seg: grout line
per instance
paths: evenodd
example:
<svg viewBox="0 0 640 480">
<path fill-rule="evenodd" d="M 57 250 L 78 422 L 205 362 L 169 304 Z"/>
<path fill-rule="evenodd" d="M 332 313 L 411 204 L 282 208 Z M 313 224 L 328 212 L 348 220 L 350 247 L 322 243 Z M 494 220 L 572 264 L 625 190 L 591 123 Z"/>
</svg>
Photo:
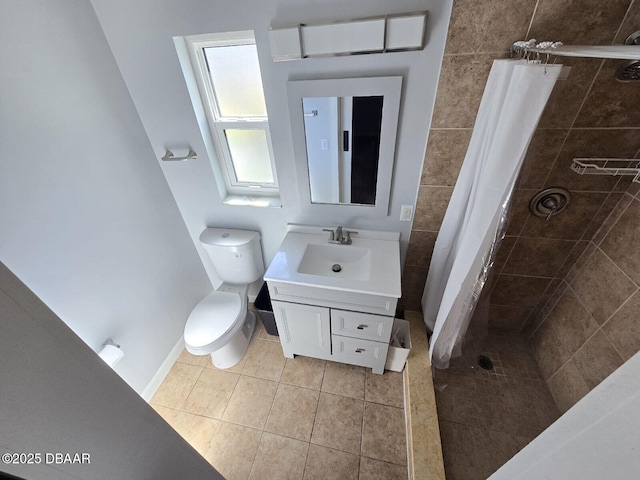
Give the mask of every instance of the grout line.
<svg viewBox="0 0 640 480">
<path fill-rule="evenodd" d="M 567 274 L 566 274 L 564 279 L 568 285 L 575 280 L 575 279 L 581 272 L 589 258 L 593 255 L 597 247 L 593 241 L 587 241 L 587 244 L 581 254 L 576 260 Z M 572 275 L 571 280 L 566 280 L 570 274 Z M 578 263 L 582 261 L 585 262 L 578 267 Z"/>
<path fill-rule="evenodd" d="M 528 338 L 530 339 L 534 337 L 537 332 L 546 321 L 549 314 L 555 307 L 557 303 L 564 294 L 569 285 L 565 279 L 562 279 L 560 283 L 549 299 L 541 308 L 545 308 L 552 300 L 557 291 L 561 288 L 563 284 L 566 284 L 565 289 L 560 297 L 557 298 L 554 303 L 550 306 L 549 310 L 545 315 L 543 320 L 539 324 L 532 332 Z"/>
<path fill-rule="evenodd" d="M 598 327 L 599 329 L 600 325 L 599 322 L 595 319 L 589 308 L 585 305 L 581 298 L 574 289 L 570 283 L 567 288 L 572 291 L 571 292 L 578 302 L 587 313 L 589 316 L 595 323 Z"/>
<path fill-rule="evenodd" d="M 310 445 L 313 437 L 313 433 L 315 429 L 318 411 L 319 407 L 320 399 L 322 392 L 322 382 L 323 384 L 326 368 L 326 360 L 323 369 L 322 378 L 318 392 L 318 400 L 316 405 L 316 409 L 314 415 L 314 420 L 311 431 L 309 441 Z M 306 468 L 306 463 L 305 465 L 305 470 Z"/>
<path fill-rule="evenodd" d="M 529 319 L 533 315 L 537 314 L 538 311 L 537 311 L 535 307 L 529 309 L 529 312 L 522 322 L 520 326 L 516 331 L 519 333 L 522 333 Z"/>
<path fill-rule="evenodd" d="M 629 186 L 627 186 L 627 190 L 621 190 L 617 189 L 620 187 L 621 188 L 622 187 L 622 183 L 627 179 L 627 176 L 623 175 L 619 175 L 619 179 L 618 180 L 614 186 L 611 191 L 611 193 L 624 193 L 628 190 Z"/>
<path fill-rule="evenodd" d="M 570 240 L 575 243 L 565 256 L 559 266 L 555 271 L 553 276 L 555 278 L 553 279 L 560 278 L 558 275 L 560 271 L 564 268 L 565 264 L 570 257 L 573 252 L 583 240 Z"/>
<path fill-rule="evenodd" d="M 586 126 L 582 127 L 577 127 L 571 126 L 573 127 L 555 128 L 559 130 L 563 129 L 567 129 L 581 131 L 590 131 L 613 130 L 640 130 L 640 127 L 636 126 L 624 126 L 604 127 L 606 126 L 590 127 Z"/>
<path fill-rule="evenodd" d="M 274 396 L 271 402 L 271 404 L 269 408 L 269 411 L 266 416 L 265 421 L 265 422 L 262 428 L 264 432 L 266 427 L 274 405 L 276 396 L 277 396 L 280 385 L 280 382 L 278 381 L 276 386 L 276 390 L 274 394 Z"/>
<path fill-rule="evenodd" d="M 226 403 L 222 413 L 220 416 L 220 420 L 222 421 L 226 421 L 227 420 L 223 420 L 224 414 L 225 414 L 231 399 L 231 398 L 235 392 L 238 384 L 240 380 L 241 374 L 236 374 L 239 376 L 238 377 L 235 384 L 230 396 Z M 230 422 L 228 423 L 232 423 L 234 422 Z"/>
<path fill-rule="evenodd" d="M 607 195 L 601 203 L 598 209 L 592 217 L 580 237 L 579 241 L 585 241 L 583 240 L 591 241 L 598 232 L 599 228 L 595 230 L 595 231 L 589 238 L 585 238 L 590 228 L 594 223 L 607 202 L 613 193 L 614 193 L 612 189 Z M 601 222 L 600 227 L 604 224 L 608 217 L 608 216 Z"/>
<path fill-rule="evenodd" d="M 254 456 L 249 474 L 249 478 L 251 478 L 251 474 L 253 473 L 256 463 L 257 456 L 260 449 L 260 445 L 262 444 L 262 439 L 264 435 L 264 429 L 261 433 L 259 442 L 258 443 L 258 447 Z"/>
<path fill-rule="evenodd" d="M 520 238 L 518 235 L 514 238 L 516 238 L 502 266 L 499 271 L 496 271 L 495 274 L 498 275 L 502 274 L 507 265 Z M 495 265 L 495 261 L 497 256 L 499 252 L 503 247 L 503 241 L 508 236 L 504 235 L 506 236 L 500 240 L 498 250 L 495 255 L 493 264 Z M 508 230 L 508 225 L 507 228 Z"/>
<path fill-rule="evenodd" d="M 613 264 L 617 269 L 621 273 L 637 288 L 638 288 L 638 284 L 632 279 L 619 267 L 617 263 L 613 260 L 598 246 L 596 246 L 596 249 L 600 251 L 609 261 L 613 263 Z"/>
<path fill-rule="evenodd" d="M 508 208 L 514 208 L 516 200 L 520 200 L 520 196 L 523 196 L 525 191 L 530 189 L 514 189 L 511 194 Z M 517 237 L 516 242 L 517 244 L 517 240 L 525 230 L 525 228 L 531 215 L 527 213 L 527 215 L 520 229 L 511 236 Z M 512 219 L 512 215 L 508 212 L 507 213 L 508 222 Z M 505 234 L 509 231 L 509 226 L 507 222 L 507 228 Z M 518 177 L 522 171 L 521 169 L 518 173 Z M 534 188 L 530 190 L 536 191 Z M 528 212 L 528 206 L 526 211 Z"/>
<path fill-rule="evenodd" d="M 548 240 L 566 242 L 576 243 L 580 241 L 582 241 L 577 239 L 561 238 L 548 237 L 538 236 L 520 235 L 516 238 L 528 239 L 541 240 Z M 508 237 L 516 237 L 515 235 L 508 235 Z"/>
<path fill-rule="evenodd" d="M 360 450 L 359 455 L 361 456 L 365 453 L 363 452 L 364 436 L 365 427 L 366 409 L 366 403 L 363 399 L 362 417 L 361 430 L 360 446 Z"/>
<path fill-rule="evenodd" d="M 574 295 L 577 300 L 598 327 L 594 331 L 580 346 L 569 358 L 567 361 L 562 364 L 554 374 L 549 377 L 549 381 L 567 364 L 571 361 L 582 348 L 601 330 L 604 325 L 615 313 L 615 311 L 601 326 L 598 322 L 593 316 L 589 309 L 584 304 L 582 300 L 572 287 L 570 284 L 568 287 Z M 627 302 L 638 290 L 637 286 L 636 289 L 623 304 Z M 622 306 L 622 305 L 616 309 L 616 313 Z M 554 331 L 560 340 L 559 334 L 558 336 L 554 329 Z M 553 325 L 551 325 L 551 326 L 553 330 Z M 589 389 L 590 392 L 593 389 Z"/>
<path fill-rule="evenodd" d="M 505 273 L 500 273 L 500 275 L 506 275 L 515 277 L 519 277 L 534 278 L 552 280 L 556 278 L 557 277 L 551 276 L 530 275 L 523 274 Z"/>
<path fill-rule="evenodd" d="M 191 388 L 180 405 L 179 409 L 182 411 L 186 403 L 186 402 L 193 391 L 194 391 L 195 387 L 203 373 L 205 367 L 201 367 L 200 366 L 201 370 L 196 380 L 193 384 Z M 177 361 L 173 363 L 179 363 Z"/>
<path fill-rule="evenodd" d="M 548 171 L 542 183 L 542 188 L 545 188 L 550 177 L 552 172 L 557 164 L 559 157 L 564 148 L 568 138 L 571 132 L 571 127 L 565 129 L 567 132 L 554 158 L 553 162 L 552 162 Z"/>
<path fill-rule="evenodd" d="M 632 10 L 634 6 L 634 1 L 636 0 L 631 0 L 628 7 L 626 12 L 621 21 L 619 26 L 614 35 L 612 39 L 611 44 L 615 44 L 614 43 L 620 34 L 623 26 L 625 22 L 630 16 Z"/>
<path fill-rule="evenodd" d="M 614 215 L 620 202 L 624 196 L 624 193 L 622 193 L 621 197 L 618 201 L 613 207 L 609 213 L 600 224 L 600 225 L 591 236 L 590 238 L 586 239 L 585 236 L 590 227 L 595 221 L 595 219 L 608 201 L 611 196 L 620 192 L 611 191 L 609 195 L 605 199 L 598 211 L 594 216 L 592 220 L 587 228 L 583 234 L 581 240 L 586 240 L 593 243 L 596 244 L 593 240 L 599 234 L 601 230 L 606 224 L 613 214 Z M 605 234 L 602 239 L 607 235 Z M 615 224 L 617 221 L 612 223 Z"/>
<path fill-rule="evenodd" d="M 549 381 L 558 374 L 559 371 L 575 358 L 575 357 L 595 335 L 600 331 L 603 333 L 614 349 L 620 356 L 624 364 L 624 357 L 618 351 L 604 331 L 603 329 L 604 323 L 602 325 L 598 325 L 598 327 L 580 346 L 569 358 L 566 362 L 565 362 L 549 377 L 548 381 Z M 579 373 L 581 378 L 589 390 L 590 392 L 594 388 L 589 388 L 585 380 L 580 372 Z M 588 310 L 587 311 L 597 325 L 597 321 L 593 317 Z M 580 298 L 576 295 L 578 301 L 582 304 Z M 586 307 L 582 306 L 586 309 Z"/>
<path fill-rule="evenodd" d="M 606 60 L 602 60 L 587 90 L 583 99 L 569 128 L 570 130 L 575 128 L 575 124 L 585 104 L 587 99 L 589 96 L 604 65 L 605 61 Z"/>
<path fill-rule="evenodd" d="M 495 56 L 509 54 L 509 49 L 503 50 L 484 51 L 474 52 L 467 52 L 445 53 L 444 52 L 443 57 L 467 56 L 469 57 L 488 56 Z"/>
<path fill-rule="evenodd" d="M 626 362 L 625 357 L 618 349 L 615 344 L 612 340 L 607 334 L 604 328 L 620 309 L 621 310 L 624 305 L 630 301 L 632 297 L 636 295 L 640 289 L 636 289 L 636 290 L 615 312 L 605 321 L 601 327 L 602 332 L 610 343 L 616 352 L 621 358 L 623 362 Z"/>
<path fill-rule="evenodd" d="M 607 230 L 603 233 L 602 237 L 597 244 L 593 242 L 593 238 L 598 234 L 600 229 L 596 233 L 592 239 L 592 243 L 599 249 L 600 244 L 607 238 L 611 231 L 618 222 L 622 216 L 633 203 L 635 197 L 631 196 L 631 200 L 622 210 L 617 213 L 618 209 L 618 206 L 624 197 L 625 194 L 629 193 L 625 192 L 610 214 L 607 218 L 603 223 L 601 227 L 602 228 L 610 217 L 615 214 L 618 217 L 611 224 Z"/>
<path fill-rule="evenodd" d="M 528 25 L 526 34 L 524 39 L 521 39 L 525 41 L 529 39 L 529 37 L 534 20 L 537 12 L 540 1 L 541 0 L 537 0 L 532 13 L 531 18 Z"/>
<path fill-rule="evenodd" d="M 516 305 L 500 304 L 490 303 L 491 306 L 507 307 L 518 308 L 530 309 L 533 307 L 529 307 L 521 305 Z"/>
<path fill-rule="evenodd" d="M 579 260 L 582 254 L 588 245 L 588 241 L 581 253 L 573 260 L 573 263 L 570 263 L 565 274 L 561 278 L 558 274 L 562 271 L 574 252 L 581 248 L 581 244 L 585 241 L 583 240 L 577 240 L 567 255 L 558 269 L 555 273 L 554 277 L 562 279 L 566 278 L 571 271 L 576 262 Z"/>
<path fill-rule="evenodd" d="M 304 479 L 304 477 L 307 471 L 307 467 L 309 463 L 309 455 L 311 447 L 312 444 L 310 443 L 311 437 L 308 443 L 307 441 L 308 446 L 306 455 L 305 459 L 305 463 L 302 474 L 302 478 Z M 315 419 L 314 422 L 315 424 Z"/>
</svg>

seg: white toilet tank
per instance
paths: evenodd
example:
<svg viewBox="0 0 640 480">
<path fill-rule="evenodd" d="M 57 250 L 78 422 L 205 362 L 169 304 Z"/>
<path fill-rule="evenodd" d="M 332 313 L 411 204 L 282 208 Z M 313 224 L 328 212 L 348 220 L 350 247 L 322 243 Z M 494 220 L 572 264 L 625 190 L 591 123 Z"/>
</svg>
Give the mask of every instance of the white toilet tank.
<svg viewBox="0 0 640 480">
<path fill-rule="evenodd" d="M 252 231 L 227 229 L 219 228 L 206 228 L 201 234 L 199 238 L 212 261 L 218 275 L 223 282 L 234 284 L 248 284 L 254 282 L 264 274 L 264 266 L 260 243 L 260 233 Z"/>
</svg>

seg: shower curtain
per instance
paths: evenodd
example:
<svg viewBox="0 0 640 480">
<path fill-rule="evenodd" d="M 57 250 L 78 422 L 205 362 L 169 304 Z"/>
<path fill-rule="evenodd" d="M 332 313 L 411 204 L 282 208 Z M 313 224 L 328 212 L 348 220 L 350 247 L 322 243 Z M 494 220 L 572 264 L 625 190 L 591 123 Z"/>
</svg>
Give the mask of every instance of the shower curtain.
<svg viewBox="0 0 640 480">
<path fill-rule="evenodd" d="M 447 368 L 451 357 L 460 356 L 463 340 L 480 293 L 487 279 L 499 237 L 503 230 L 507 205 L 528 146 L 542 112 L 560 71 L 562 65 L 542 65 L 519 60 L 495 60 L 487 81 L 467 153 L 442 224 L 435 246 L 422 300 L 424 320 L 428 328 L 433 331 L 430 348 L 431 364 L 437 368 Z"/>
</svg>

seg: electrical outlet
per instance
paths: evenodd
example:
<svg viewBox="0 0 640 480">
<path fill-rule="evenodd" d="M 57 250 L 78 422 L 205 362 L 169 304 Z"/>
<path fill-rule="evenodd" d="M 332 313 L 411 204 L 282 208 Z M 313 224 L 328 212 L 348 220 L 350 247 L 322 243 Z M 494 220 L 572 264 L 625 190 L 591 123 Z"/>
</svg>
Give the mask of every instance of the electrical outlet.
<svg viewBox="0 0 640 480">
<path fill-rule="evenodd" d="M 410 221 L 412 220 L 413 210 L 413 205 L 402 205 L 401 210 L 400 217 L 400 221 Z"/>
</svg>

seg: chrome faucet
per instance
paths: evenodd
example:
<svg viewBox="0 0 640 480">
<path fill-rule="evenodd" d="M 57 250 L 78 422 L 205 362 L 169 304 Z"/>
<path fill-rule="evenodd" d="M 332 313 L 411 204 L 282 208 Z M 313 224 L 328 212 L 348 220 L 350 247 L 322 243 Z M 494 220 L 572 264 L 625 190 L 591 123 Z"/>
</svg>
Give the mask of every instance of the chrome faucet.
<svg viewBox="0 0 640 480">
<path fill-rule="evenodd" d="M 352 245 L 352 240 L 351 235 L 355 235 L 359 232 L 354 231 L 344 230 L 342 226 L 338 226 L 335 230 L 329 229 L 323 229 L 323 231 L 331 232 L 330 233 L 328 242 L 331 243 L 343 245 Z M 346 236 L 344 235 L 346 232 Z"/>
<path fill-rule="evenodd" d="M 338 226 L 335 231 L 335 236 L 334 241 L 337 243 L 342 244 L 344 240 L 343 231 L 342 226 Z"/>
</svg>

